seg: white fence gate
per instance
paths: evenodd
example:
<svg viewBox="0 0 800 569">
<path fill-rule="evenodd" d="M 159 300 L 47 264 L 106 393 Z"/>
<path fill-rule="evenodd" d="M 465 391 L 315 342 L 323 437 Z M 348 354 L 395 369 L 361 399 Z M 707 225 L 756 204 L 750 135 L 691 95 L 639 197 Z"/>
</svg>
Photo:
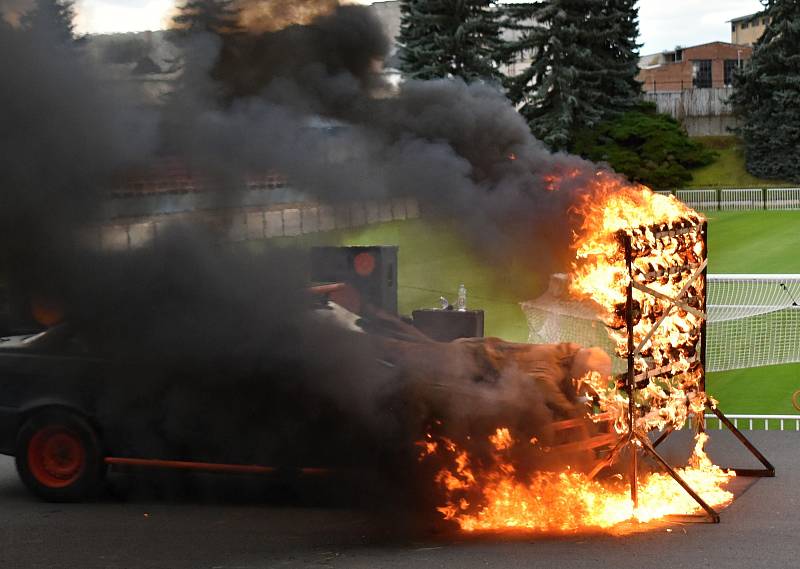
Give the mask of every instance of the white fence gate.
<svg viewBox="0 0 800 569">
<path fill-rule="evenodd" d="M 730 188 L 708 189 L 681 189 L 673 191 L 660 190 L 658 194 L 673 194 L 680 200 L 692 208 L 704 211 L 737 210 L 800 210 L 800 187 L 792 187 L 788 188 Z"/>
<path fill-rule="evenodd" d="M 800 188 L 770 188 L 766 190 L 766 209 L 771 210 L 787 210 L 800 209 Z"/>
<path fill-rule="evenodd" d="M 719 210 L 746 210 L 763 209 L 764 203 L 764 196 L 761 189 L 720 189 Z"/>
</svg>

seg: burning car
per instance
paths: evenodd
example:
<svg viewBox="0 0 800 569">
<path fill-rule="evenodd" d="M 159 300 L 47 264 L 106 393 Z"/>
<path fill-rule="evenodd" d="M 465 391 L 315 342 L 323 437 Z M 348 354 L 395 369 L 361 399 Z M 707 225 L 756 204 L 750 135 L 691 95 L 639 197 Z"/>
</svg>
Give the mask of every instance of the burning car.
<svg viewBox="0 0 800 569">
<path fill-rule="evenodd" d="M 34 494 L 51 501 L 81 500 L 98 493 L 108 467 L 152 467 L 222 472 L 269 473 L 284 469 L 312 473 L 327 468 L 368 468 L 398 462 L 415 465 L 416 443 L 431 424 L 446 425 L 445 432 L 476 433 L 492 427 L 500 417 L 563 453 L 589 453 L 614 441 L 614 436 L 600 431 L 584 418 L 587 405 L 570 380 L 593 370 L 608 374 L 610 362 L 604 353 L 571 344 L 540 346 L 508 343 L 494 338 L 435 343 L 403 320 L 378 311 L 360 316 L 331 301 L 319 302 L 312 314 L 321 326 L 332 325 L 356 351 L 369 354 L 368 365 L 359 365 L 361 387 L 370 398 L 382 401 L 392 426 L 368 429 L 350 413 L 342 413 L 335 399 L 305 389 L 302 382 L 286 382 L 262 401 L 253 397 L 266 377 L 219 360 L 219 368 L 204 369 L 183 363 L 181 367 L 150 359 L 113 356 L 98 350 L 76 329 L 65 322 L 36 334 L 0 339 L 0 452 L 14 456 L 21 479 Z M 219 373 L 231 376 L 223 384 L 215 380 Z M 341 451 L 359 447 L 359 453 Z"/>
</svg>

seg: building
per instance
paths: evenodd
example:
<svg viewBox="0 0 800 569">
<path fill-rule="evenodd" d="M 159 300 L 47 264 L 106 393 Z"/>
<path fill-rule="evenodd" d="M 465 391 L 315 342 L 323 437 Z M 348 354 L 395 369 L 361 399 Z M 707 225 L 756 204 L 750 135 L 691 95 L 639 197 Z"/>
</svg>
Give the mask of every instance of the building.
<svg viewBox="0 0 800 569">
<path fill-rule="evenodd" d="M 676 92 L 689 89 L 706 88 L 722 88 L 732 86 L 734 70 L 752 57 L 752 47 L 722 42 L 713 42 L 685 48 L 678 47 L 674 50 L 642 57 L 639 64 L 640 70 L 637 79 L 642 83 L 644 92 Z"/>
<path fill-rule="evenodd" d="M 753 46 L 756 42 L 763 34 L 771 18 L 764 11 L 730 20 L 731 26 L 731 43 L 735 44 Z"/>
</svg>

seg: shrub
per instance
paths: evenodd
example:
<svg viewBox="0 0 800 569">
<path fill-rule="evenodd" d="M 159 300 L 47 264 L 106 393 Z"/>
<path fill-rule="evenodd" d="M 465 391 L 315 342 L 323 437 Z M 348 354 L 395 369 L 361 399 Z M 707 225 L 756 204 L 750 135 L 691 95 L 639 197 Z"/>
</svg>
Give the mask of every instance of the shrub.
<svg viewBox="0 0 800 569">
<path fill-rule="evenodd" d="M 635 109 L 627 112 L 615 119 L 604 122 L 594 129 L 581 131 L 576 137 L 573 152 L 591 160 L 606 162 L 618 172 L 624 174 L 631 180 L 656 188 L 669 188 L 680 187 L 693 179 L 688 169 L 711 164 L 716 154 L 698 142 L 691 140 L 676 120 L 667 115 L 657 113 L 654 105 L 643 103 Z"/>
</svg>

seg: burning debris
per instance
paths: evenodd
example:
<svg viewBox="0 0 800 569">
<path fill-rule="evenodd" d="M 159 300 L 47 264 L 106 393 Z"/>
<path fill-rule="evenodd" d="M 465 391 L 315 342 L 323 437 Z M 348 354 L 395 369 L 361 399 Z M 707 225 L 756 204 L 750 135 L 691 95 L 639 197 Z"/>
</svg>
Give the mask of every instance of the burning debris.
<svg viewBox="0 0 800 569">
<path fill-rule="evenodd" d="M 570 278 L 570 292 L 578 299 L 592 300 L 616 348 L 616 356 L 627 360 L 628 372 L 615 378 L 595 370 L 583 375 L 571 374 L 577 390 L 592 393 L 596 410 L 583 409 L 585 417 L 598 424 L 606 423 L 616 440 L 595 457 L 594 465 L 588 469 L 564 459 L 561 470 L 522 471 L 508 450 L 523 447 L 532 453 L 543 443 L 537 438 L 522 437 L 502 424 L 489 439 L 494 448 L 488 459 L 472 456 L 470 440 L 458 442 L 428 434 L 421 460 L 435 459 L 445 465 L 435 477 L 446 498 L 440 512 L 466 530 L 516 528 L 547 531 L 571 531 L 590 528 L 608 528 L 630 519 L 645 522 L 671 514 L 687 515 L 705 511 L 714 522 L 719 519 L 714 508 L 728 504 L 734 496 L 724 488 L 736 472 L 723 470 L 710 461 L 704 450 L 703 412 L 716 404 L 706 395 L 703 370 L 706 248 L 704 219 L 673 198 L 658 195 L 643 187 L 630 186 L 602 173 L 597 175 L 590 190 L 572 210 L 581 219 L 573 245 L 576 256 Z M 691 415 L 699 428 L 693 453 L 686 468 L 674 470 L 654 449 L 672 430 L 682 428 Z M 625 449 L 631 463 L 629 479 L 623 483 L 622 476 L 601 477 L 605 470 L 619 460 Z M 639 474 L 638 453 L 650 454 L 667 473 Z M 654 444 L 647 434 L 659 430 L 663 434 Z"/>
</svg>

